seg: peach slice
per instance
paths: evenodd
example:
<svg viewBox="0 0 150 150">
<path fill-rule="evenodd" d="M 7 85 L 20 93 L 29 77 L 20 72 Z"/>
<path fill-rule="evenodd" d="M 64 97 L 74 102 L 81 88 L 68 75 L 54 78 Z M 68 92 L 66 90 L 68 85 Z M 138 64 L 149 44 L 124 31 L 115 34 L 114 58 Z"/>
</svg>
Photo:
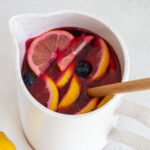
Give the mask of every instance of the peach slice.
<svg viewBox="0 0 150 150">
<path fill-rule="evenodd" d="M 83 107 L 80 111 L 75 113 L 76 114 L 82 114 L 92 111 L 95 107 L 96 109 L 97 101 L 98 103 L 98 98 L 95 98 L 91 99 L 87 105 Z"/>
<path fill-rule="evenodd" d="M 57 60 L 58 67 L 59 67 L 61 71 L 65 70 L 69 64 L 73 61 L 77 54 L 81 52 L 84 48 L 85 47 L 95 38 L 92 36 L 82 36 L 80 37 L 79 37 L 73 40 L 71 45 L 61 53 Z"/>
<path fill-rule="evenodd" d="M 55 111 L 57 108 L 57 106 L 59 98 L 59 93 L 55 83 L 54 82 L 48 75 L 45 74 L 42 76 L 45 82 L 46 86 L 47 90 L 48 88 L 49 94 L 49 98 L 47 104 L 48 104 L 47 107 L 52 110 Z"/>
<path fill-rule="evenodd" d="M 103 39 L 99 39 L 99 41 L 101 45 L 101 58 L 99 62 L 97 70 L 93 76 L 92 75 L 92 80 L 95 80 L 101 77 L 106 71 L 109 65 L 110 59 L 110 57 L 109 50 L 106 44 Z"/>
<path fill-rule="evenodd" d="M 81 84 L 80 86 L 78 79 L 76 75 L 73 75 L 69 88 L 67 92 L 62 99 L 58 106 L 58 110 L 61 110 L 70 108 L 72 104 L 76 101 L 79 96 L 81 88 Z"/>
<path fill-rule="evenodd" d="M 60 88 L 64 86 L 69 80 L 72 76 L 75 68 L 75 64 L 73 62 L 66 70 L 62 72 L 62 73 L 56 82 L 57 87 Z"/>
<path fill-rule="evenodd" d="M 106 104 L 114 95 L 107 95 L 109 96 L 105 96 L 102 100 L 97 106 L 97 108 L 99 108 Z"/>
</svg>

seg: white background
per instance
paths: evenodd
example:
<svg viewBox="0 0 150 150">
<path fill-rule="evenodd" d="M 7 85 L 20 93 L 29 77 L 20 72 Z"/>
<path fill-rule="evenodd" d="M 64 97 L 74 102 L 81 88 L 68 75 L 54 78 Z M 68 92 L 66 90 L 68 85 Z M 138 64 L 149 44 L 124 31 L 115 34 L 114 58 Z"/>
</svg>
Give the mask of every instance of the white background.
<svg viewBox="0 0 150 150">
<path fill-rule="evenodd" d="M 24 138 L 20 124 L 18 110 L 17 106 L 15 80 L 15 52 L 12 40 L 10 34 L 8 23 L 10 17 L 20 13 L 41 12 L 49 12 L 57 10 L 66 9 L 80 10 L 91 13 L 103 19 L 113 26 L 113 28 L 119 32 L 127 45 L 130 57 L 130 79 L 135 79 L 147 77 L 150 77 L 150 0 L 23 0 L 0 0 L 0 131 L 4 131 L 15 144 L 18 150 L 31 150 Z M 147 106 L 150 107 L 150 91 L 128 94 L 124 95 L 126 99 L 132 100 Z"/>
</svg>

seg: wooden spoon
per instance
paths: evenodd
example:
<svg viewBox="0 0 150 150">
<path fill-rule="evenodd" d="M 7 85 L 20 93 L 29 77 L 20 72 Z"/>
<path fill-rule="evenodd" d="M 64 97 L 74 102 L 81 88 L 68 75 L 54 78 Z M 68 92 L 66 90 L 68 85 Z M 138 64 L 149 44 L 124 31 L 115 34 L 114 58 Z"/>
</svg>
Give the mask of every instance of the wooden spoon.
<svg viewBox="0 0 150 150">
<path fill-rule="evenodd" d="M 109 95 L 116 94 L 124 93 L 133 92 L 146 90 L 150 89 L 150 78 L 144 78 L 146 79 L 142 79 L 130 81 L 118 83 L 105 85 L 104 86 L 100 86 L 91 88 L 88 89 L 87 92 L 90 96 L 97 97 Z"/>
</svg>

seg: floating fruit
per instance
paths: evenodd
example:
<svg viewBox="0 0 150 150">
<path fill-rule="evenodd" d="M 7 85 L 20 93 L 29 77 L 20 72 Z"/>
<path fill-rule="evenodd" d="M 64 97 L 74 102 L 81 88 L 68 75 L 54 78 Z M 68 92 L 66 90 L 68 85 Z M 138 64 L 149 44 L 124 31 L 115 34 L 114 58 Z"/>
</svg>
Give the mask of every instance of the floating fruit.
<svg viewBox="0 0 150 150">
<path fill-rule="evenodd" d="M 105 96 L 102 100 L 97 106 L 97 108 L 99 108 L 106 104 L 114 95 L 107 95 L 109 96 Z"/>
<path fill-rule="evenodd" d="M 9 140 L 3 132 L 0 132 L 0 150 L 16 150 L 16 148 L 14 144 Z"/>
<path fill-rule="evenodd" d="M 92 78 L 94 80 L 100 78 L 106 71 L 109 65 L 110 57 L 109 51 L 107 46 L 103 39 L 99 38 L 99 42 L 101 45 L 100 53 L 100 57 L 101 57 L 99 62 L 98 65 L 97 71 L 95 73 Z"/>
<path fill-rule="evenodd" d="M 48 75 L 44 75 L 42 76 L 45 82 L 46 86 L 47 90 L 48 88 L 49 93 L 49 97 L 47 103 L 48 104 L 47 107 L 52 110 L 55 111 L 57 108 L 58 101 L 59 99 L 59 95 L 58 90 L 55 83 L 54 82 Z"/>
<path fill-rule="evenodd" d="M 102 106 L 109 101 L 113 97 L 109 96 L 96 98 L 94 97 L 89 97 L 86 92 L 88 88 L 94 87 L 120 82 L 122 77 L 120 64 L 117 56 L 111 45 L 104 39 L 98 35 L 86 29 L 79 28 L 73 27 L 61 27 L 44 33 L 36 37 L 31 37 L 23 44 L 26 50 L 23 62 L 21 71 L 23 80 L 27 89 L 31 93 L 35 100 L 50 110 L 55 111 L 59 113 L 70 114 L 81 114 L 96 110 L 97 108 Z"/>
<path fill-rule="evenodd" d="M 62 99 L 58 106 L 58 110 L 67 109 L 76 101 L 79 96 L 81 88 L 81 86 L 76 75 L 73 75 L 72 80 L 71 80 L 69 88 L 67 92 Z"/>
<path fill-rule="evenodd" d="M 47 69 L 50 64 L 50 63 L 57 55 L 57 53 L 55 52 L 61 51 L 66 48 L 72 39 L 74 38 L 73 35 L 66 31 L 60 30 L 54 30 L 47 32 L 35 38 L 32 42 L 28 50 L 27 59 L 28 59 L 28 63 L 33 72 L 38 76 L 43 73 L 44 73 L 46 69 Z"/>
<path fill-rule="evenodd" d="M 24 82 L 27 86 L 31 86 L 34 82 L 35 79 L 35 75 L 33 73 L 29 72 L 29 73 L 24 74 L 23 78 Z"/>
<path fill-rule="evenodd" d="M 107 70 L 108 66 L 109 66 L 110 58 L 109 50 L 105 42 L 102 38 L 97 38 L 95 41 L 94 45 L 93 46 L 90 51 L 85 58 L 85 60 L 86 60 L 91 64 L 92 68 L 91 76 L 89 80 L 89 81 L 93 81 L 100 78 L 101 77 L 102 77 Z"/>
<path fill-rule="evenodd" d="M 76 114 L 83 114 L 91 111 L 95 109 L 98 101 L 98 98 L 94 98 L 90 100 L 87 105 L 84 106 L 80 111 L 75 113 Z"/>
<path fill-rule="evenodd" d="M 76 68 L 76 72 L 78 76 L 83 77 L 88 77 L 92 70 L 92 69 L 91 65 L 87 62 L 85 61 L 83 61 L 79 63 Z"/>
<path fill-rule="evenodd" d="M 62 73 L 56 82 L 57 87 L 60 88 L 64 86 L 70 79 L 71 78 L 73 73 L 74 73 L 75 65 L 73 62 L 66 70 L 62 72 Z"/>
<path fill-rule="evenodd" d="M 57 61 L 58 67 L 59 67 L 61 71 L 65 70 L 69 64 L 73 61 L 77 54 L 79 54 L 91 41 L 95 38 L 92 36 L 83 36 L 79 37 L 73 40 L 71 45 L 68 47 L 61 53 L 60 54 L 58 57 Z"/>
</svg>

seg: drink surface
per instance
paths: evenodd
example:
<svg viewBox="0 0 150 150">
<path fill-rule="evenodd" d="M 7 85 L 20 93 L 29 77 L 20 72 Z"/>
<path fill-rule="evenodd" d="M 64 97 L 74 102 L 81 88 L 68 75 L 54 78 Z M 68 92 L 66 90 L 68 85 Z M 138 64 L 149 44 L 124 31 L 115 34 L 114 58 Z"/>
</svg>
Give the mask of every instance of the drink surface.
<svg viewBox="0 0 150 150">
<path fill-rule="evenodd" d="M 41 43 L 46 41 L 45 35 L 38 37 L 33 38 L 26 41 L 26 51 L 23 62 L 22 67 L 22 76 L 25 84 L 27 88 L 33 97 L 40 103 L 44 106 L 54 111 L 67 114 L 81 114 L 89 112 L 94 110 L 104 105 L 108 101 L 113 97 L 111 96 L 102 97 L 96 98 L 92 98 L 86 94 L 86 90 L 91 87 L 121 82 L 121 70 L 119 61 L 117 56 L 115 52 L 111 46 L 108 42 L 98 35 L 87 30 L 81 28 L 71 27 L 62 27 L 54 30 L 58 37 L 59 30 L 60 31 L 66 31 L 60 35 L 59 33 L 59 38 L 63 38 L 62 42 L 58 42 L 58 38 L 54 40 L 54 33 L 53 36 L 53 40 L 49 40 L 49 46 L 52 42 L 63 43 L 61 44 L 55 44 L 60 47 L 60 49 L 56 48 L 55 53 L 52 53 L 47 66 L 42 61 L 42 65 L 36 69 L 32 64 L 30 60 L 35 57 L 34 62 L 37 66 L 41 60 L 38 56 L 39 55 L 43 56 L 42 59 L 47 56 L 43 55 L 44 51 L 36 53 L 32 54 L 32 58 L 30 53 L 34 47 L 36 39 L 41 39 L 42 42 L 37 42 L 40 46 L 40 51 L 43 47 Z M 68 39 L 63 37 L 63 35 L 70 36 Z M 67 43 L 65 47 L 62 48 L 62 44 L 64 47 L 64 43 Z M 37 49 L 39 50 L 39 46 Z"/>
</svg>

